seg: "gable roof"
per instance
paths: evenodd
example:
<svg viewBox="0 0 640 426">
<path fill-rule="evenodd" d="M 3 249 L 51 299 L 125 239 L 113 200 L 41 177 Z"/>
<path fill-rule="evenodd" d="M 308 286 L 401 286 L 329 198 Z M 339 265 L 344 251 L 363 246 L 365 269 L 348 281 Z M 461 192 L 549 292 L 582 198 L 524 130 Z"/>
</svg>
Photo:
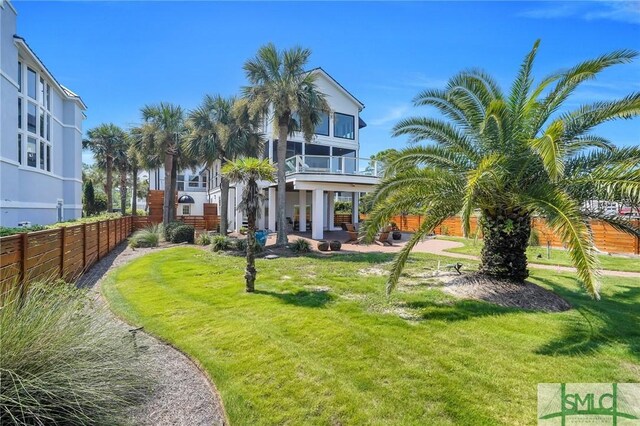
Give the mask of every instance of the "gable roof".
<svg viewBox="0 0 640 426">
<path fill-rule="evenodd" d="M 320 73 L 326 77 L 332 82 L 343 92 L 350 98 L 359 105 L 361 111 L 366 106 L 352 94 L 334 78 L 329 74 L 321 67 L 316 67 L 306 72 L 309 73 Z"/>
<path fill-rule="evenodd" d="M 69 89 L 59 83 L 51 73 L 40 59 L 30 47 L 26 42 L 24 38 L 17 35 L 14 35 L 13 37 L 16 43 L 22 47 L 31 57 L 42 69 L 46 74 L 54 83 L 66 99 L 74 101 L 79 104 L 83 111 L 87 109 L 86 104 L 82 101 L 81 97 L 76 94 Z"/>
</svg>

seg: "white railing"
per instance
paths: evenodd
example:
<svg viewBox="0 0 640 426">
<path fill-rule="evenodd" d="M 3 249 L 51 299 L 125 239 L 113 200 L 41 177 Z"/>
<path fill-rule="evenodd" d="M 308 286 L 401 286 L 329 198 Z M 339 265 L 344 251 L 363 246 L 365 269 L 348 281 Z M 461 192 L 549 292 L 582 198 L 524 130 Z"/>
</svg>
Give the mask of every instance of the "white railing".
<svg viewBox="0 0 640 426">
<path fill-rule="evenodd" d="M 382 177 L 384 170 L 384 164 L 379 161 L 366 158 L 360 158 L 339 156 L 301 155 L 297 155 L 289 158 L 285 161 L 285 169 L 287 174 L 300 173 L 359 175 L 361 176 Z"/>
</svg>

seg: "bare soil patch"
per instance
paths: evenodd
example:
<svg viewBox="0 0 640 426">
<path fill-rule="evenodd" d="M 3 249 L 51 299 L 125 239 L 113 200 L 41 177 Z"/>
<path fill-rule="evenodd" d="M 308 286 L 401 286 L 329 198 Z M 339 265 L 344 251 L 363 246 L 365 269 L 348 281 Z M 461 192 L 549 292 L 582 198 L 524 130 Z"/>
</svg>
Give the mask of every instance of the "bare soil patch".
<svg viewBox="0 0 640 426">
<path fill-rule="evenodd" d="M 446 293 L 462 298 L 482 300 L 502 306 L 549 312 L 560 312 L 571 309 L 571 305 L 564 299 L 555 293 L 528 281 L 518 282 L 498 279 L 476 273 L 458 277 L 447 282 L 443 288 Z"/>
</svg>

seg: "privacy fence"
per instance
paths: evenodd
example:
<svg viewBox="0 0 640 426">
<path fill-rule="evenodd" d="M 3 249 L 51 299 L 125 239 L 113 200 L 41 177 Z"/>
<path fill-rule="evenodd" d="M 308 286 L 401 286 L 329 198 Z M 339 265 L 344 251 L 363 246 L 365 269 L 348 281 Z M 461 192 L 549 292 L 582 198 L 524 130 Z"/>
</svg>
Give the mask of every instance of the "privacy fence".
<svg viewBox="0 0 640 426">
<path fill-rule="evenodd" d="M 0 291 L 4 292 L 8 287 L 20 282 L 36 281 L 42 279 L 59 278 L 70 280 L 77 278 L 80 274 L 106 255 L 133 232 L 133 220 L 131 216 L 91 223 L 87 223 L 13 235 L 0 238 Z"/>
<path fill-rule="evenodd" d="M 602 221 L 592 220 L 590 224 L 595 245 L 598 249 L 605 252 L 625 254 L 640 254 L 640 238 L 631 235 L 620 231 L 614 228 L 610 225 Z M 551 246 L 558 247 L 564 247 L 562 239 L 551 230 L 543 219 L 539 218 L 534 218 L 532 222 L 532 229 L 538 232 L 540 243 L 545 245 L 549 242 Z M 400 216 L 395 216 L 390 220 L 395 222 L 399 229 L 406 232 L 414 232 L 424 221 L 424 216 L 412 215 L 404 215 Z M 435 229 L 435 234 L 462 237 L 462 232 L 461 217 L 450 217 Z M 476 235 L 478 226 L 477 217 L 471 217 L 471 235 Z M 640 220 L 632 220 L 636 227 L 640 226 Z"/>
</svg>

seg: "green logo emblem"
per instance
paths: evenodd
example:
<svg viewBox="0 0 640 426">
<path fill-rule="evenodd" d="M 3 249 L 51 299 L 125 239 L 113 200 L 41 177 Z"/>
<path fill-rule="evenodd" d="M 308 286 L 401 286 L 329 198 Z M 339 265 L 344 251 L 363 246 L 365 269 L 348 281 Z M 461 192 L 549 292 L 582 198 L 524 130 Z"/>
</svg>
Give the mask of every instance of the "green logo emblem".
<svg viewBox="0 0 640 426">
<path fill-rule="evenodd" d="M 640 425 L 640 384 L 626 383 L 587 383 L 559 384 L 544 383 L 538 385 L 538 425 L 549 425 Z"/>
</svg>

